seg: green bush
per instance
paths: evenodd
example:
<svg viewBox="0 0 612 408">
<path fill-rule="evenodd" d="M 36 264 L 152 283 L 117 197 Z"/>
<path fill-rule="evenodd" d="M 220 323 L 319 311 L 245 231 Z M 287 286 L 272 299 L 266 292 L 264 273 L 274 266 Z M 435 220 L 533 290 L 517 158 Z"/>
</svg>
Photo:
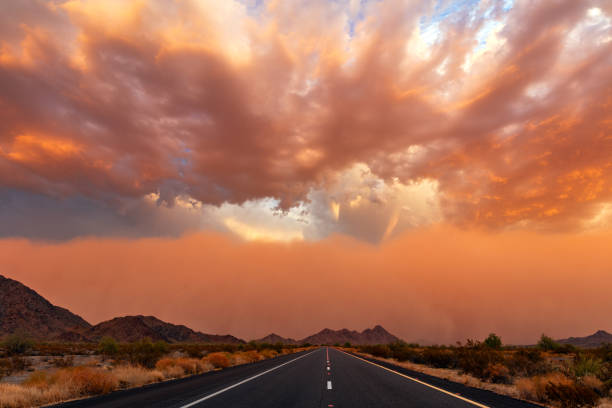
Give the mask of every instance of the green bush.
<svg viewBox="0 0 612 408">
<path fill-rule="evenodd" d="M 553 340 L 551 337 L 547 336 L 544 334 L 542 334 L 540 339 L 537 345 L 539 348 L 545 351 L 554 351 L 560 348 L 561 345 Z"/>
<path fill-rule="evenodd" d="M 22 355 L 29 351 L 33 347 L 33 343 L 25 333 L 20 332 L 16 332 L 6 337 L 1 346 L 5 349 L 7 354 L 11 356 L 14 355 Z"/>
<path fill-rule="evenodd" d="M 168 347 L 167 343 L 160 341 L 154 343 L 149 339 L 148 338 L 129 344 L 127 350 L 127 359 L 133 364 L 141 365 L 142 367 L 153 368 L 158 360 L 168 352 Z"/>
<path fill-rule="evenodd" d="M 571 372 L 576 378 L 581 378 L 587 375 L 593 375 L 597 377 L 601 376 L 603 367 L 603 363 L 600 359 L 591 357 L 587 357 L 583 355 L 580 355 L 576 357 L 571 368 Z"/>
<path fill-rule="evenodd" d="M 539 348 L 545 351 L 552 351 L 558 353 L 571 353 L 576 351 L 575 345 L 567 344 L 561 344 L 555 341 L 550 337 L 543 334 L 542 335 L 537 345 Z"/>
<path fill-rule="evenodd" d="M 501 349 L 502 345 L 502 341 L 501 338 L 494 333 L 491 333 L 484 341 L 484 345 L 487 347 L 494 349 Z"/>
<path fill-rule="evenodd" d="M 119 350 L 119 345 L 115 339 L 109 336 L 104 336 L 100 341 L 98 345 L 98 352 L 105 356 L 114 356 L 118 354 Z"/>
</svg>

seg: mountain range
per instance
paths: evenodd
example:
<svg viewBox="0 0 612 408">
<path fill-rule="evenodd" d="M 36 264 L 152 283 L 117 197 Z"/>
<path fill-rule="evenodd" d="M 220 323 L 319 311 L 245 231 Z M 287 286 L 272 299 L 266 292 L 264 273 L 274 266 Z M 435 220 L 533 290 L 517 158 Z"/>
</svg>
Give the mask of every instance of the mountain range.
<svg viewBox="0 0 612 408">
<path fill-rule="evenodd" d="M 263 343 L 302 344 L 327 344 L 329 345 L 350 343 L 354 345 L 362 345 L 387 344 L 402 341 L 398 337 L 394 336 L 381 326 L 378 325 L 371 329 L 366 329 L 361 332 L 346 329 L 334 330 L 326 328 L 317 333 L 304 338 L 300 340 L 296 340 L 291 338 L 284 338 L 274 333 L 254 341 L 258 343 Z"/>
<path fill-rule="evenodd" d="M 184 342 L 238 344 L 246 342 L 231 335 L 218 335 L 201 333 L 182 325 L 176 325 L 162 321 L 152 316 L 129 316 L 119 317 L 93 325 L 89 323 L 79 316 L 63 308 L 54 305 L 34 291 L 19 282 L 0 275 L 0 337 L 17 332 L 21 332 L 37 339 L 70 342 L 92 342 L 99 341 L 102 337 L 109 336 L 121 342 L 129 342 L 145 338 L 149 338 L 154 341 L 165 341 L 169 343 Z"/>
<path fill-rule="evenodd" d="M 170 343 L 209 343 L 240 344 L 246 341 L 230 335 L 218 335 L 199 332 L 182 325 L 177 325 L 165 322 L 153 316 L 123 316 L 92 325 L 79 316 L 66 309 L 54 305 L 36 292 L 19 282 L 0 275 L 0 337 L 17 332 L 21 332 L 39 340 L 71 342 L 96 342 L 107 335 L 121 342 L 130 342 L 146 338 L 156 341 L 164 341 Z M 400 341 L 398 337 L 391 334 L 378 324 L 373 328 L 359 332 L 346 329 L 338 330 L 326 329 L 300 340 L 285 338 L 273 333 L 254 341 L 258 343 L 283 344 L 343 344 L 347 342 L 354 344 L 382 344 Z"/>
<path fill-rule="evenodd" d="M 585 348 L 589 348 L 598 347 L 604 344 L 612 344 L 612 334 L 609 333 L 603 330 L 599 330 L 593 334 L 583 337 L 571 337 L 564 339 L 557 340 L 558 343 L 565 344 L 569 344 L 578 347 Z"/>
</svg>

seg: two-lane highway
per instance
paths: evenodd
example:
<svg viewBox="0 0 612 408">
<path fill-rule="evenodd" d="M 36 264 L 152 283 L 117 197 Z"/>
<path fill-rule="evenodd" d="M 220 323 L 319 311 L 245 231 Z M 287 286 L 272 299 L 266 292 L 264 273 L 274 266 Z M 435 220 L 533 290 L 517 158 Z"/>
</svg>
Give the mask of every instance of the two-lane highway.
<svg viewBox="0 0 612 408">
<path fill-rule="evenodd" d="M 386 366 L 331 348 L 323 347 L 314 350 L 295 354 L 166 383 L 157 384 L 139 389 L 126 390 L 99 397 L 57 405 L 62 408 L 112 408 L 137 407 L 204 408 L 209 407 L 242 408 L 302 407 L 306 408 L 331 407 L 361 408 L 374 407 L 438 408 L 442 407 L 457 408 L 491 407 L 502 408 L 524 408 L 537 406 L 525 402 L 433 378 L 426 378 L 398 367 Z"/>
</svg>

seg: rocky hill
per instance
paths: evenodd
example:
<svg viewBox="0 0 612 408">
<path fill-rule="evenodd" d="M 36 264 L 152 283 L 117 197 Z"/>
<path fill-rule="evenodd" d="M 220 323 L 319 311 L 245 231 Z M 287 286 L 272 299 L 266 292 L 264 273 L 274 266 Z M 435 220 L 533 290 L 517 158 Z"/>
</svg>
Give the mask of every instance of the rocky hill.
<svg viewBox="0 0 612 408">
<path fill-rule="evenodd" d="M 609 333 L 603 330 L 600 330 L 589 336 L 581 337 L 571 337 L 564 339 L 557 340 L 558 343 L 565 344 L 569 344 L 573 345 L 577 347 L 587 348 L 598 347 L 604 344 L 612 344 L 612 334 Z"/>
<path fill-rule="evenodd" d="M 393 343 L 401 340 L 390 333 L 381 326 L 378 325 L 371 329 L 367 329 L 361 332 L 345 329 L 337 330 L 325 329 L 313 335 L 307 337 L 298 342 L 301 344 L 307 343 L 314 344 L 343 344 L 347 342 L 355 345 L 357 344 L 361 345 L 384 344 Z"/>
<path fill-rule="evenodd" d="M 83 332 L 83 336 L 93 341 L 99 341 L 102 337 L 109 336 L 121 342 L 130 342 L 139 340 L 145 338 L 149 338 L 154 341 L 164 341 L 170 343 L 232 343 L 237 344 L 245 342 L 230 335 L 223 336 L 219 335 L 213 335 L 197 332 L 183 325 L 177 325 L 165 322 L 153 316 L 146 316 L 138 315 L 136 316 L 129 316 L 119 317 L 106 321 L 100 323 Z"/>
<path fill-rule="evenodd" d="M 182 325 L 176 325 L 162 321 L 152 316 L 124 316 L 105 321 L 93 326 L 79 316 L 74 314 L 66 309 L 53 305 L 38 293 L 19 282 L 0 275 L 0 337 L 18 332 L 40 340 L 70 342 L 93 342 L 98 341 L 105 336 L 110 336 L 121 342 L 129 342 L 139 340 L 148 337 L 155 341 L 165 341 L 170 343 L 185 342 L 240 344 L 245 342 L 231 335 L 218 335 L 201 333 Z"/>
<path fill-rule="evenodd" d="M 53 305 L 38 293 L 19 282 L 0 275 L 0 337 L 17 332 L 25 334 L 38 339 L 52 339 L 66 332 L 77 332 L 88 329 L 92 326 L 78 315 L 72 313 L 66 309 Z"/>
<path fill-rule="evenodd" d="M 258 343 L 279 344 L 277 343 L 292 345 L 298 344 L 298 341 L 294 339 L 290 338 L 285 338 L 274 333 L 272 333 L 262 338 L 255 340 L 254 341 L 254 342 Z"/>
</svg>

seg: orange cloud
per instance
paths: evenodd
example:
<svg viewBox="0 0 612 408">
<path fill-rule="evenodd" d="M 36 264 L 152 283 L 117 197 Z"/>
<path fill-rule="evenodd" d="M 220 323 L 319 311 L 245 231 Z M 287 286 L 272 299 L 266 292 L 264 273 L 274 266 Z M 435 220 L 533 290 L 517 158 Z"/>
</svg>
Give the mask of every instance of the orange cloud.
<svg viewBox="0 0 612 408">
<path fill-rule="evenodd" d="M 173 203 L 179 196 L 214 205 L 275 198 L 283 210 L 304 204 L 314 189 L 326 189 L 357 165 L 363 165 L 390 184 L 435 183 L 441 218 L 458 225 L 498 228 L 532 227 L 556 231 L 581 230 L 612 201 L 611 55 L 611 10 L 605 1 L 516 2 L 509 11 L 499 2 L 467 9 L 458 6 L 441 17 L 433 2 L 375 2 L 343 8 L 327 1 L 310 1 L 307 11 L 296 1 L 265 3 L 254 11 L 240 2 L 193 1 L 175 2 L 110 1 L 101 9 L 96 1 L 12 2 L 0 20 L 0 186 L 56 197 L 88 197 L 120 210 L 124 201 L 159 194 L 160 202 Z M 379 224 L 375 236 L 388 236 L 396 224 L 372 211 L 361 216 Z M 333 212 L 338 220 L 348 211 L 339 207 Z M 424 216 L 413 208 L 407 208 L 418 219 Z"/>
</svg>

